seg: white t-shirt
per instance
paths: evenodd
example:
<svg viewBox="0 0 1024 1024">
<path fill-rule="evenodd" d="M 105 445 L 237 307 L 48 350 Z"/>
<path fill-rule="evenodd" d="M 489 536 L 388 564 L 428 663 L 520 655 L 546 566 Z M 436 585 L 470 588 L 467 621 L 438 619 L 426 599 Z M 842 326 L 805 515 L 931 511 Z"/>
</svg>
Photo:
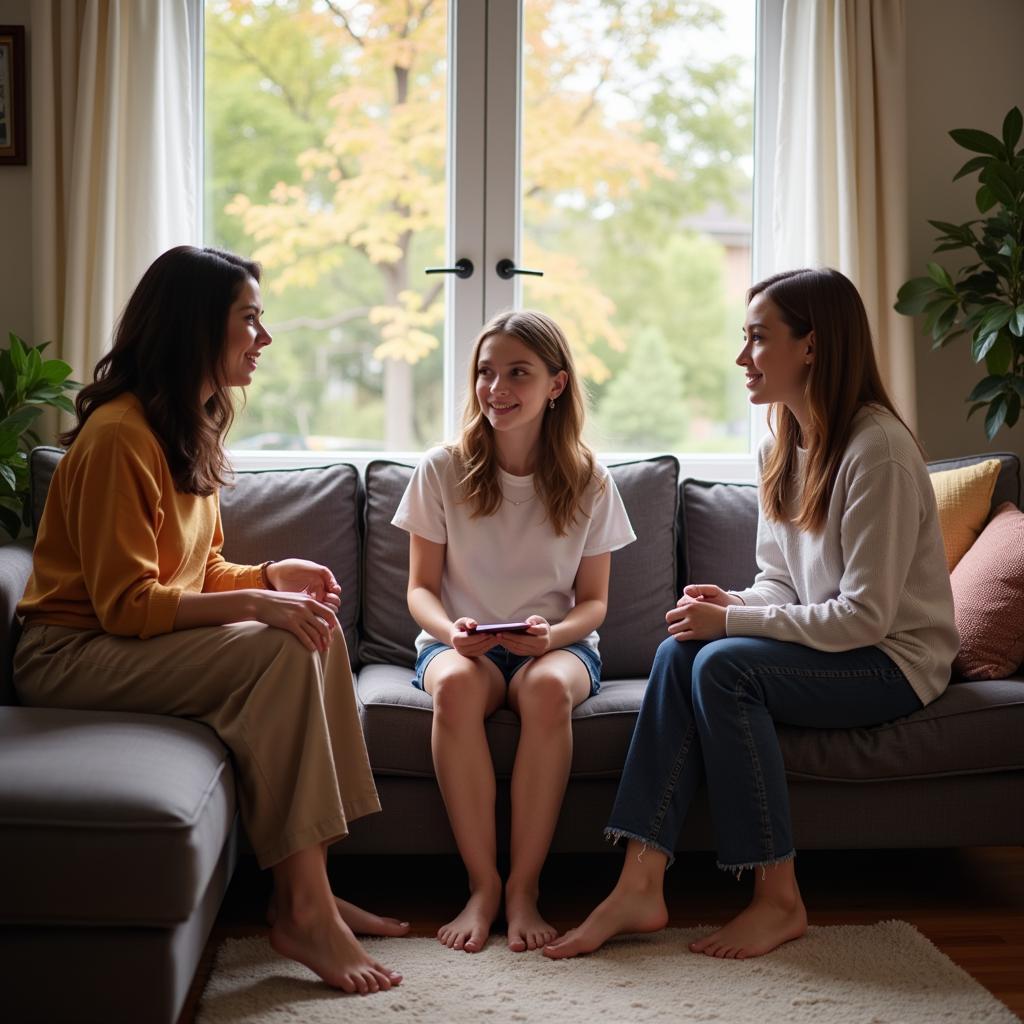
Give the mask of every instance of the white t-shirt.
<svg viewBox="0 0 1024 1024">
<path fill-rule="evenodd" d="M 584 493 L 575 521 L 560 538 L 547 518 L 544 504 L 534 490 L 533 476 L 514 476 L 499 469 L 499 481 L 505 499 L 493 515 L 473 518 L 471 505 L 460 500 L 458 482 L 460 474 L 451 451 L 441 447 L 429 450 L 417 467 L 392 521 L 395 526 L 446 547 L 440 602 L 451 619 L 468 616 L 480 623 L 520 621 L 536 613 L 553 625 L 562 621 L 574 605 L 574 583 L 582 558 L 618 550 L 636 539 L 616 486 L 605 468 L 595 465 L 595 477 Z M 424 630 L 416 639 L 417 654 L 437 640 Z M 597 651 L 598 635 L 594 631 L 582 640 Z"/>
</svg>

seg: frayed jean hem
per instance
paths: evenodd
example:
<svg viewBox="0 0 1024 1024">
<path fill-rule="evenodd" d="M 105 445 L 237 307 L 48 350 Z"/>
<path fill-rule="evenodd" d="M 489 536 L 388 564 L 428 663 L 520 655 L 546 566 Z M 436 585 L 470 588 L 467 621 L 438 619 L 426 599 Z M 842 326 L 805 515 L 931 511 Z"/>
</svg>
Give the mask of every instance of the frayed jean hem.
<svg viewBox="0 0 1024 1024">
<path fill-rule="evenodd" d="M 739 864 L 726 864 L 720 861 L 716 862 L 718 868 L 733 875 L 738 881 L 745 870 L 755 871 L 760 869 L 764 879 L 766 868 L 774 867 L 794 859 L 797 852 L 794 850 L 783 856 L 765 861 Z"/>
<path fill-rule="evenodd" d="M 613 845 L 617 845 L 619 841 L 623 839 L 636 841 L 643 844 L 644 849 L 649 848 L 664 855 L 668 858 L 666 870 L 674 863 L 675 857 L 673 852 L 650 839 L 641 835 L 609 826 L 604 829 L 604 838 Z M 640 850 L 639 859 L 642 859 L 644 850 Z"/>
</svg>

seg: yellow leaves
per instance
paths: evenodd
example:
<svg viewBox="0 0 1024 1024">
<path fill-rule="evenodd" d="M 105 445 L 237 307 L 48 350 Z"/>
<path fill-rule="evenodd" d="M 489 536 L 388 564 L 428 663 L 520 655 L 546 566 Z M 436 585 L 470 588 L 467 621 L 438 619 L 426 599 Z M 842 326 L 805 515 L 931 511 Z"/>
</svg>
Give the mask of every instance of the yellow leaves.
<svg viewBox="0 0 1024 1024">
<path fill-rule="evenodd" d="M 394 359 L 414 364 L 438 347 L 438 338 L 427 329 L 442 323 L 444 312 L 444 300 L 436 300 L 426 308 L 421 308 L 425 297 L 413 290 L 404 290 L 398 294 L 398 305 L 373 307 L 368 315 L 370 323 L 380 328 L 381 343 L 374 350 L 375 357 L 381 359 Z"/>
<path fill-rule="evenodd" d="M 524 246 L 525 265 L 544 269 L 545 277 L 524 279 L 524 302 L 531 307 L 538 308 L 552 316 L 565 332 L 581 375 L 599 385 L 610 378 L 610 370 L 593 348 L 600 341 L 617 351 L 625 351 L 626 345 L 613 320 L 616 309 L 613 301 L 589 280 L 587 272 L 573 256 L 544 250 L 527 242 Z"/>
</svg>

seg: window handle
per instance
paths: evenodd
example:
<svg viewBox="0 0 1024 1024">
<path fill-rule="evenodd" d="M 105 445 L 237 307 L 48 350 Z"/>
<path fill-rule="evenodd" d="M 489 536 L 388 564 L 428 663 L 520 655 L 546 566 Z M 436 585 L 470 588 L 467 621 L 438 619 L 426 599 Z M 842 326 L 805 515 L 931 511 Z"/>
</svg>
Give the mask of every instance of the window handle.
<svg viewBox="0 0 1024 1024">
<path fill-rule="evenodd" d="M 544 276 L 544 272 L 540 270 L 517 268 L 512 259 L 505 258 L 497 262 L 495 269 L 499 277 L 505 280 L 509 280 L 515 275 Z"/>
<path fill-rule="evenodd" d="M 474 270 L 474 266 L 471 260 L 467 258 L 459 258 L 453 267 L 435 267 L 425 268 L 425 273 L 429 274 L 444 273 L 452 273 L 462 280 L 471 277 Z"/>
</svg>

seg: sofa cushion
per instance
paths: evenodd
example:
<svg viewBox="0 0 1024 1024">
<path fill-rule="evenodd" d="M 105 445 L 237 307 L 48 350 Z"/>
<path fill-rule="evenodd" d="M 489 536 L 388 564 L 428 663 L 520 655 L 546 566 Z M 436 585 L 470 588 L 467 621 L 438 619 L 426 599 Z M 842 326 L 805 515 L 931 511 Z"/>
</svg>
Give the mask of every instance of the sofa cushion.
<svg viewBox="0 0 1024 1024">
<path fill-rule="evenodd" d="M 935 495 L 948 569 L 951 573 L 956 565 L 978 537 L 988 517 L 995 484 L 1000 471 L 1000 462 L 994 458 L 977 463 L 948 470 L 932 470 L 930 474 Z"/>
<path fill-rule="evenodd" d="M 861 729 L 808 729 L 779 725 L 778 732 L 788 774 L 802 779 L 863 782 L 1017 770 L 1024 770 L 1024 679 L 964 682 L 948 688 L 945 694 L 926 708 L 896 722 Z M 432 778 L 430 697 L 410 685 L 411 671 L 383 665 L 368 665 L 359 673 L 357 684 L 364 733 L 375 774 Z M 645 678 L 614 680 L 602 685 L 601 693 L 584 701 L 573 711 L 573 778 L 617 778 L 621 771 L 645 689 Z M 487 720 L 486 728 L 497 776 L 510 777 L 518 736 L 518 719 L 504 708 Z"/>
<path fill-rule="evenodd" d="M 359 656 L 361 664 L 381 663 L 411 667 L 414 663 L 414 642 L 419 629 L 409 612 L 406 599 L 409 561 L 409 535 L 390 523 L 413 472 L 412 464 L 378 460 L 368 463 L 365 472 L 366 502 L 365 511 L 363 565 L 362 628 Z"/>
<path fill-rule="evenodd" d="M 758 514 L 758 490 L 755 484 L 730 484 L 692 479 L 687 479 L 681 482 L 680 567 L 680 589 L 687 583 L 712 583 L 729 590 L 742 589 L 750 586 L 757 571 L 755 552 Z"/>
<path fill-rule="evenodd" d="M 388 665 L 365 665 L 358 675 L 357 686 L 362 725 L 374 774 L 434 778 L 431 745 L 432 702 L 430 696 L 411 686 L 411 670 Z M 572 770 L 573 778 L 617 778 L 621 771 L 646 683 L 646 678 L 611 680 L 602 684 L 601 693 L 584 701 L 573 712 L 574 744 Z M 518 717 L 504 707 L 486 720 L 486 730 L 497 777 L 508 778 L 511 774 L 519 733 Z"/>
<path fill-rule="evenodd" d="M 0 708 L 0 877 L 5 880 L 0 916 L 2 922 L 161 925 L 186 920 L 204 893 L 235 819 L 235 791 L 229 755 L 212 730 L 192 721 L 156 715 L 5 707 Z"/>
<path fill-rule="evenodd" d="M 809 729 L 778 725 L 778 731 L 788 773 L 801 778 L 862 782 L 1018 770 L 1024 769 L 1024 686 L 1019 678 L 964 682 L 949 686 L 943 695 L 922 710 L 893 722 L 869 728 L 847 729 Z"/>
<path fill-rule="evenodd" d="M 953 669 L 961 676 L 974 679 L 1001 678 L 1017 670 L 1024 658 L 1024 513 L 1008 502 L 999 508 L 979 537 L 953 570 L 951 580 L 960 648 Z"/>
<path fill-rule="evenodd" d="M 313 468 L 239 472 L 220 494 L 225 540 L 223 552 L 227 559 L 244 564 L 257 564 L 267 560 L 294 557 L 309 559 L 329 567 L 340 584 L 342 601 L 339 617 L 352 658 L 358 653 L 357 625 L 360 611 L 361 537 L 363 491 L 357 468 L 343 463 Z"/>
<path fill-rule="evenodd" d="M 600 629 L 604 679 L 646 674 L 658 643 L 664 638 L 663 614 L 676 600 L 676 536 L 678 463 L 671 455 L 617 464 L 608 467 L 621 495 L 638 540 L 612 554 L 608 612 L 604 626 Z M 375 460 L 366 469 L 366 522 L 362 662 L 410 666 L 414 663 L 413 644 L 419 630 L 407 609 L 408 534 L 390 523 L 411 476 L 412 465 Z"/>
</svg>

